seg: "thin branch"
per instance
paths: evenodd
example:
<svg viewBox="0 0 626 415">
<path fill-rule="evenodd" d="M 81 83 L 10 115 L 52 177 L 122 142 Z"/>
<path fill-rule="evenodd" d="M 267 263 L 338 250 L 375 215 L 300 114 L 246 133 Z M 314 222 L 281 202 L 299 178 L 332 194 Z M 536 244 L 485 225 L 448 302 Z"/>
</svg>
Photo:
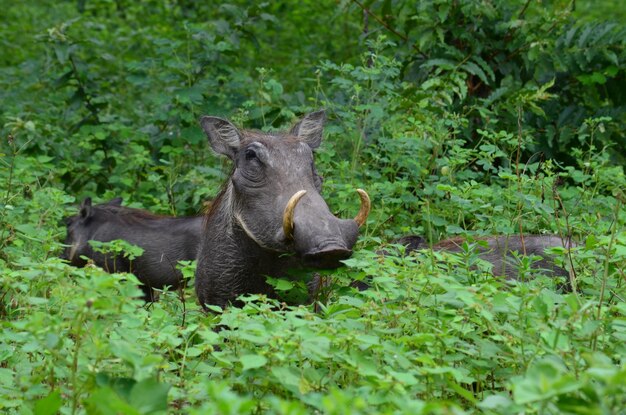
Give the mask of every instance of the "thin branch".
<svg viewBox="0 0 626 415">
<path fill-rule="evenodd" d="M 520 104 L 518 107 L 518 115 L 517 119 L 518 127 L 518 138 L 516 158 L 515 162 L 516 172 L 518 187 L 518 191 L 521 195 L 522 190 L 520 170 L 519 166 L 521 150 L 522 138 L 522 118 L 523 112 Z M 518 201 L 519 216 L 519 220 L 520 238 L 521 238 L 523 254 L 527 255 L 524 236 L 522 220 L 523 215 L 522 214 L 523 206 L 521 201 L 522 200 Z"/>
<path fill-rule="evenodd" d="M 518 15 L 518 19 L 524 18 L 523 17 L 524 15 L 527 10 L 528 7 L 531 1 L 532 0 L 527 0 L 523 7 Z"/>
<path fill-rule="evenodd" d="M 564 205 L 562 198 L 561 198 L 557 188 L 558 184 L 558 180 L 555 180 L 552 187 L 553 198 L 557 205 L 554 210 L 555 214 L 556 222 L 561 240 L 564 244 L 564 248 L 567 248 L 567 258 L 570 266 L 569 273 L 569 280 L 572 291 L 578 300 L 577 286 L 576 285 L 577 277 L 573 262 L 571 250 L 572 246 L 572 229 L 569 222 L 569 215 Z M 559 225 L 559 210 L 563 211 L 563 215 L 565 222 L 565 234 Z"/>
<path fill-rule="evenodd" d="M 363 11 L 365 13 L 369 15 L 388 31 L 392 33 L 406 42 L 410 44 L 410 39 L 405 35 L 399 32 L 390 26 L 383 20 L 374 14 L 359 1 L 357 0 L 350 0 L 359 6 Z M 413 44 L 411 42 L 410 46 L 423 57 L 426 58 L 428 57 Z"/>
</svg>

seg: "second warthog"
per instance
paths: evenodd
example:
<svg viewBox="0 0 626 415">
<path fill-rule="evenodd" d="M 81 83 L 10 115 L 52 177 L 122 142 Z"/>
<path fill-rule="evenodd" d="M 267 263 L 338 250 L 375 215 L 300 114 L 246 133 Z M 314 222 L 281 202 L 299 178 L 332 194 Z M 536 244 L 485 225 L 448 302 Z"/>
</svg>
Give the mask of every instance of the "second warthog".
<svg viewBox="0 0 626 415">
<path fill-rule="evenodd" d="M 369 198 L 363 190 L 357 190 L 362 202 L 360 212 L 354 220 L 342 220 L 333 215 L 320 194 L 322 181 L 315 168 L 313 152 L 321 143 L 325 113 L 321 110 L 306 116 L 287 133 L 274 134 L 240 130 L 226 120 L 209 116 L 201 118 L 201 124 L 214 151 L 230 158 L 234 164 L 233 170 L 207 214 L 206 227 L 200 247 L 196 276 L 196 291 L 201 304 L 224 306 L 242 293 L 273 293 L 266 281 L 266 275 L 283 276 L 288 269 L 305 265 L 322 268 L 332 268 L 340 265 L 340 260 L 348 258 L 357 239 L 359 226 L 364 223 L 369 212 Z"/>
<path fill-rule="evenodd" d="M 121 199 L 117 198 L 103 204 L 93 205 L 90 198 L 86 198 L 82 203 L 77 214 L 66 219 L 67 235 L 64 243 L 67 245 L 61 256 L 75 266 L 84 266 L 87 262 L 84 258 L 90 259 L 97 265 L 109 272 L 132 272 L 143 283 L 141 287 L 146 301 L 154 300 L 152 288 L 161 289 L 167 286 L 174 290 L 180 286 L 182 274 L 176 267 L 178 261 L 196 259 L 203 227 L 203 217 L 172 217 L 155 215 L 147 211 L 121 206 Z M 123 240 L 144 250 L 143 254 L 132 261 L 120 254 L 107 254 L 94 249 L 89 241 L 110 242 L 115 240 Z"/>
</svg>

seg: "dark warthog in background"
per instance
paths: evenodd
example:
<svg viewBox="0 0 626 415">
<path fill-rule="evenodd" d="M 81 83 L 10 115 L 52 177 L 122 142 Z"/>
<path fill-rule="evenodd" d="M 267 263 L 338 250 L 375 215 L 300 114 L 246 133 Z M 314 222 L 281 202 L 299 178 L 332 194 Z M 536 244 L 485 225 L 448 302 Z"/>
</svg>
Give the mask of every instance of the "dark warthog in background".
<svg viewBox="0 0 626 415">
<path fill-rule="evenodd" d="M 360 212 L 354 220 L 340 220 L 332 214 L 320 193 L 322 182 L 315 169 L 313 152 L 321 143 L 325 113 L 321 111 L 307 115 L 287 133 L 275 134 L 239 130 L 227 120 L 209 116 L 201 118 L 201 124 L 214 151 L 227 156 L 234 162 L 233 171 L 207 214 L 206 230 L 201 243 L 196 274 L 196 291 L 201 304 L 224 306 L 242 293 L 273 293 L 266 281 L 266 275 L 281 276 L 289 269 L 303 264 L 321 268 L 333 268 L 340 265 L 340 260 L 348 258 L 357 239 L 359 226 L 364 223 L 369 212 L 369 198 L 363 190 L 358 190 L 362 202 Z"/>
<path fill-rule="evenodd" d="M 174 289 L 179 287 L 182 277 L 181 272 L 175 268 L 178 261 L 196 259 L 203 227 L 203 217 L 176 217 L 158 216 L 146 211 L 121 206 L 121 198 L 117 198 L 106 203 L 92 206 L 91 198 L 86 198 L 81 205 L 78 214 L 66 219 L 67 230 L 66 245 L 62 258 L 68 260 L 72 265 L 82 267 L 87 263 L 83 256 L 92 259 L 94 263 L 109 272 L 132 272 L 143 283 L 142 288 L 147 302 L 153 300 L 152 288 L 163 289 L 166 285 Z M 132 261 L 120 255 L 102 253 L 94 251 L 88 241 L 110 242 L 119 239 L 140 247 L 144 250 L 143 254 Z"/>
<path fill-rule="evenodd" d="M 480 258 L 493 264 L 492 273 L 497 276 L 503 276 L 508 279 L 516 279 L 518 275 L 518 267 L 513 256 L 513 252 L 523 255 L 541 257 L 542 259 L 533 262 L 531 268 L 543 270 L 548 275 L 565 278 L 565 283 L 561 288 L 565 290 L 571 290 L 568 271 L 556 265 L 553 257 L 545 253 L 546 248 L 557 247 L 564 247 L 569 249 L 573 246 L 572 242 L 555 235 L 504 235 L 475 238 L 476 248 Z M 406 254 L 413 251 L 430 248 L 429 244 L 421 236 L 409 235 L 401 238 L 394 243 L 406 246 Z M 440 241 L 432 246 L 433 250 L 457 253 L 462 252 L 462 244 L 466 242 L 464 238 L 458 237 Z M 481 241 L 487 242 L 487 246 L 482 246 Z"/>
</svg>

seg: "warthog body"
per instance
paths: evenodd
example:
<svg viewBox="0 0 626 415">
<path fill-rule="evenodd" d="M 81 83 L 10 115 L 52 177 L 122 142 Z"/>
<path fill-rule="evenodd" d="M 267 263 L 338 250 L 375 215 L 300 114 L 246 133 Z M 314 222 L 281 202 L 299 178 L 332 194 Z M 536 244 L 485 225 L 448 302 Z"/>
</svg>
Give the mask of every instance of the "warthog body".
<svg viewBox="0 0 626 415">
<path fill-rule="evenodd" d="M 239 130 L 228 121 L 214 117 L 202 117 L 201 124 L 214 151 L 227 156 L 234 162 L 233 171 L 207 213 L 206 228 L 200 247 L 196 277 L 196 291 L 201 304 L 224 306 L 241 294 L 248 293 L 272 294 L 271 288 L 265 281 L 267 275 L 282 276 L 287 270 L 304 264 L 322 268 L 338 267 L 341 260 L 349 257 L 358 234 L 358 228 L 365 220 L 369 211 L 369 199 L 364 191 L 359 191 L 362 201 L 362 208 L 355 220 L 342 220 L 335 217 L 320 194 L 322 181 L 315 168 L 312 151 L 320 145 L 325 115 L 322 111 L 306 115 L 289 133 L 271 134 Z"/>
<path fill-rule="evenodd" d="M 146 301 L 153 300 L 152 288 L 163 289 L 166 285 L 174 289 L 179 287 L 182 277 L 181 272 L 175 268 L 179 260 L 196 260 L 201 235 L 203 231 L 203 217 L 178 217 L 158 216 L 146 211 L 121 206 L 121 199 L 114 199 L 107 203 L 92 206 L 91 199 L 87 198 L 82 203 L 78 214 L 66 219 L 67 229 L 66 248 L 62 256 L 73 265 L 81 267 L 85 265 L 86 261 L 83 256 L 93 260 L 95 264 L 110 272 L 132 272 L 144 284 L 141 288 L 144 292 Z M 108 242 L 119 239 L 140 247 L 144 250 L 143 254 L 131 261 L 122 255 L 106 254 L 94 250 L 88 241 Z"/>
<path fill-rule="evenodd" d="M 508 279 L 517 279 L 519 267 L 512 254 L 516 251 L 519 255 L 538 256 L 542 259 L 532 262 L 531 268 L 544 270 L 546 274 L 558 277 L 569 277 L 569 272 L 555 264 L 554 258 L 545 252 L 546 248 L 557 247 L 571 248 L 572 243 L 554 235 L 507 235 L 475 238 L 476 248 L 480 258 L 493 264 L 492 273 L 497 276 L 503 276 Z M 465 241 L 465 238 L 458 237 L 440 241 L 432 246 L 433 250 L 457 253 L 462 252 L 462 246 Z M 430 248 L 429 244 L 421 237 L 416 235 L 401 237 L 396 243 L 406 247 L 406 253 L 422 249 Z M 566 278 L 566 283 L 563 288 L 568 289 L 570 280 Z M 482 241 L 486 242 L 486 246 L 484 246 Z"/>
</svg>

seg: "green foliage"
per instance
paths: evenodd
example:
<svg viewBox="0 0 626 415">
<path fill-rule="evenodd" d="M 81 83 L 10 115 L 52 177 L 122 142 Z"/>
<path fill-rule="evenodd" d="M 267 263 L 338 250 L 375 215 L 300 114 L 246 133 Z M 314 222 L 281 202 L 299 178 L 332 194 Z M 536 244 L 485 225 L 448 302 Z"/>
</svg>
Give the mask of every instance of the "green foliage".
<svg viewBox="0 0 626 415">
<path fill-rule="evenodd" d="M 626 405 L 626 284 L 626 180 L 623 167 L 626 129 L 624 27 L 604 17 L 622 18 L 616 2 L 590 3 L 507 1 L 328 1 L 289 3 L 94 0 L 17 2 L 0 1 L 0 326 L 0 410 L 9 414 L 308 413 L 489 413 L 619 413 Z M 194 262 L 179 263 L 185 282 L 183 290 L 161 293 L 158 302 L 145 305 L 133 274 L 109 274 L 96 267 L 72 268 L 58 259 L 65 230 L 61 220 L 87 195 L 104 201 L 122 195 L 126 204 L 165 214 L 196 214 L 218 191 L 228 166 L 210 152 L 196 119 L 205 114 L 228 116 L 240 125 L 269 131 L 284 128 L 303 113 L 325 107 L 329 116 L 324 144 L 316 156 L 318 172 L 325 178 L 323 194 L 332 210 L 343 217 L 354 216 L 358 202 L 354 188 L 366 188 L 374 207 L 352 257 L 338 270 L 318 272 L 323 287 L 314 305 L 301 306 L 309 273 L 298 273 L 288 280 L 267 276 L 282 299 L 245 295 L 242 307 L 201 311 L 193 290 Z M 518 254 L 511 259 L 520 265 L 520 281 L 494 279 L 473 237 L 518 232 L 572 235 L 578 246 L 550 251 L 565 268 L 572 269 L 572 293 L 559 292 L 559 282 L 530 267 L 534 259 Z M 413 232 L 433 242 L 456 235 L 469 238 L 459 255 L 423 250 L 408 256 L 390 240 Z M 137 257 L 142 252 L 120 240 L 96 248 Z M 366 280 L 371 289 L 360 292 L 350 286 Z"/>
<path fill-rule="evenodd" d="M 554 1 L 543 5 L 525 1 L 421 1 L 417 7 L 405 2 L 385 1 L 370 2 L 366 10 L 381 19 L 386 29 L 401 46 L 396 53 L 403 69 L 404 77 L 410 84 L 405 93 L 427 98 L 436 112 L 446 104 L 447 110 L 461 115 L 469 121 L 461 131 L 463 138 L 476 142 L 478 129 L 515 131 L 520 121 L 533 134 L 535 143 L 529 150 L 543 152 L 550 157 L 573 161 L 568 156 L 569 147 L 579 145 L 576 130 L 586 118 L 609 116 L 611 120 L 602 131 L 600 142 L 613 145 L 612 156 L 621 160 L 626 152 L 624 138 L 626 74 L 624 49 L 626 34 L 623 27 L 611 21 L 575 23 L 569 2 Z"/>
<path fill-rule="evenodd" d="M 131 261 L 138 257 L 142 255 L 144 251 L 142 248 L 133 245 L 123 240 L 115 240 L 108 242 L 94 241 L 92 240 L 88 242 L 91 246 L 95 252 L 99 252 L 105 254 L 112 254 L 112 256 L 117 256 L 121 255 L 125 258 L 127 258 Z"/>
</svg>

